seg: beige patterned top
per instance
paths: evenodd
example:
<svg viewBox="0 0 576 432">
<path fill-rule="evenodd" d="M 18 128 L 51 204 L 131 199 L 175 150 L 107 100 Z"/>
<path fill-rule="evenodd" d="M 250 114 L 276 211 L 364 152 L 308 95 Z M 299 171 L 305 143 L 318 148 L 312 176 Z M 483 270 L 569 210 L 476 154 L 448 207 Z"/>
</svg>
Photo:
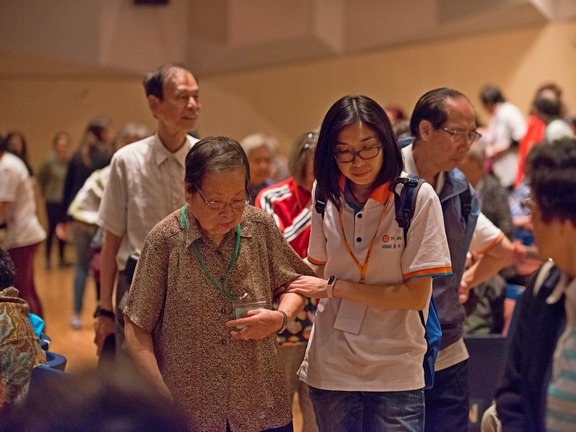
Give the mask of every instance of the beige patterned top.
<svg viewBox="0 0 576 432">
<path fill-rule="evenodd" d="M 245 341 L 233 339 L 224 323 L 233 318 L 232 302 L 224 297 L 209 281 L 190 246 L 195 241 L 211 273 L 220 281 L 227 269 L 235 247 L 236 229 L 229 232 L 218 247 L 199 231 L 196 220 L 186 208 L 186 231 L 181 220 L 181 210 L 177 210 L 156 225 L 146 238 L 128 300 L 125 312 L 134 323 L 152 334 L 155 353 L 162 375 L 173 396 L 183 407 L 194 431 L 224 431 L 228 420 L 232 431 L 257 431 L 284 426 L 291 421 L 291 405 L 286 386 L 282 363 L 278 356 L 275 333 L 259 341 Z M 312 274 L 311 270 L 291 248 L 268 215 L 262 210 L 247 205 L 241 221 L 241 239 L 238 258 L 229 278 L 228 289 L 236 297 L 247 291 L 251 297 L 265 297 L 269 309 L 272 305 L 272 293 L 274 289 L 293 280 L 301 274 Z"/>
</svg>

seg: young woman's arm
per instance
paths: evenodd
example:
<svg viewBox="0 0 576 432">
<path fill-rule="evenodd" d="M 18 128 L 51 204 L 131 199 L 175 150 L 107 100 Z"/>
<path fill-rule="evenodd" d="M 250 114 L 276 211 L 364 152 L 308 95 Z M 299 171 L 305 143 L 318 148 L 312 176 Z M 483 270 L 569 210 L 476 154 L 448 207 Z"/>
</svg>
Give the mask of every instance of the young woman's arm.
<svg viewBox="0 0 576 432">
<path fill-rule="evenodd" d="M 429 298 L 432 281 L 431 277 L 412 278 L 402 284 L 388 285 L 373 285 L 363 284 L 341 280 L 337 280 L 332 291 L 333 296 L 369 306 L 384 309 L 400 309 L 423 310 Z M 303 295 L 310 298 L 324 298 L 328 296 L 326 291 L 327 283 L 325 279 L 308 276 L 301 276 L 290 284 L 285 291 Z"/>
</svg>

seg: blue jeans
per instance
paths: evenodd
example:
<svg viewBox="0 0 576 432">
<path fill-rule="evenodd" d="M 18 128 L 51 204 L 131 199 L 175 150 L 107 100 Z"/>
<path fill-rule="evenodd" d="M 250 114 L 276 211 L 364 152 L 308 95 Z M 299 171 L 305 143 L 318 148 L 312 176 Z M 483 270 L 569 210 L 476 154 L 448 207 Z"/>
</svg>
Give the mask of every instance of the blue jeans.
<svg viewBox="0 0 576 432">
<path fill-rule="evenodd" d="M 83 307 L 83 301 L 87 277 L 88 277 L 90 268 L 91 251 L 90 247 L 91 241 L 95 232 L 84 229 L 79 229 L 75 227 L 74 232 L 74 238 L 76 250 L 76 264 L 74 280 L 74 293 L 73 308 L 74 314 L 80 315 Z"/>
<path fill-rule="evenodd" d="M 466 360 L 445 369 L 435 372 L 434 388 L 425 391 L 426 411 L 426 417 L 425 432 L 440 432 L 444 431 L 457 432 L 467 432 L 469 420 L 469 406 L 468 361 Z"/>
<path fill-rule="evenodd" d="M 424 390 L 418 390 L 394 392 L 360 392 L 324 390 L 310 387 L 310 396 L 313 403 L 317 424 L 320 431 L 333 432 L 376 432 L 380 431 L 393 432 L 421 432 L 424 427 Z"/>
</svg>

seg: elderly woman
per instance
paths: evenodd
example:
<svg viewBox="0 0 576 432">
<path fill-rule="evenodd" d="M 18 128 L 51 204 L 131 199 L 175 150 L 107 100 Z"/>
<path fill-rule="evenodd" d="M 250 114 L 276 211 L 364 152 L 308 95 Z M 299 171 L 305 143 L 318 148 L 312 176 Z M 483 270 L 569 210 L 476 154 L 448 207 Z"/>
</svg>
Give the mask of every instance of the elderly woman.
<svg viewBox="0 0 576 432">
<path fill-rule="evenodd" d="M 127 348 L 133 359 L 162 393 L 182 405 L 194 431 L 292 431 L 290 400 L 276 343 L 276 333 L 283 331 L 304 306 L 304 298 L 296 294 L 283 294 L 276 310 L 272 310 L 273 291 L 305 274 L 312 275 L 311 271 L 284 239 L 272 220 L 264 211 L 246 205 L 249 171 L 247 157 L 238 142 L 226 137 L 209 137 L 195 144 L 186 157 L 185 191 L 186 205 L 157 224 L 146 238 L 125 309 Z M 256 309 L 247 302 L 260 302 Z"/>
</svg>

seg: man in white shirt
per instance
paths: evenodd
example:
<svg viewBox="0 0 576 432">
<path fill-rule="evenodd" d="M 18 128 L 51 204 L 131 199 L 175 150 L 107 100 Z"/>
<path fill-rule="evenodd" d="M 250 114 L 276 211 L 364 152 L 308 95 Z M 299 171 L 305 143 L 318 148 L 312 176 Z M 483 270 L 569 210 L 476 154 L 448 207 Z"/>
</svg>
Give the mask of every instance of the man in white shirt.
<svg viewBox="0 0 576 432">
<path fill-rule="evenodd" d="M 478 201 L 472 188 L 460 170 L 456 168 L 468 152 L 470 145 L 481 136 L 476 130 L 474 109 L 469 100 L 459 91 L 448 88 L 440 88 L 427 93 L 420 98 L 412 113 L 410 127 L 415 142 L 402 150 L 404 158 L 404 171 L 415 174 L 423 178 L 434 187 L 441 201 L 445 228 L 452 261 L 452 275 L 437 278 L 433 280 L 433 293 L 438 309 L 443 332 L 441 349 L 435 367 L 435 383 L 433 389 L 425 391 L 426 408 L 425 431 L 437 431 L 464 432 L 468 430 L 469 395 L 468 388 L 468 354 L 463 339 L 464 310 L 459 301 L 459 291 L 468 289 L 484 281 L 511 263 L 513 248 L 509 240 L 480 211 Z M 477 263 L 465 272 L 466 255 L 469 248 L 481 255 Z"/>
<path fill-rule="evenodd" d="M 145 237 L 152 227 L 173 211 L 185 203 L 183 185 L 186 154 L 197 140 L 187 134 L 196 129 L 201 108 L 198 84 L 191 72 L 181 65 L 166 64 L 147 75 L 143 82 L 150 111 L 158 121 L 156 134 L 119 150 L 112 159 L 109 179 L 99 211 L 98 223 L 105 229 L 101 259 L 101 285 L 100 302 L 95 314 L 95 341 L 100 355 L 107 337 L 116 332 L 116 346 L 120 348 L 123 344 L 123 299 L 130 286 L 129 275 L 124 271 L 129 255 L 139 252 Z M 114 312 L 113 292 L 116 279 L 116 312 Z"/>
<path fill-rule="evenodd" d="M 499 88 L 491 85 L 486 85 L 481 90 L 480 97 L 487 112 L 492 116 L 486 129 L 483 134 L 482 140 L 486 148 L 486 155 L 491 161 L 491 167 L 494 174 L 499 180 L 501 185 L 506 188 L 511 187 L 515 179 L 518 162 L 518 144 L 527 131 L 525 119 L 520 109 L 511 103 L 507 102 Z"/>
</svg>

